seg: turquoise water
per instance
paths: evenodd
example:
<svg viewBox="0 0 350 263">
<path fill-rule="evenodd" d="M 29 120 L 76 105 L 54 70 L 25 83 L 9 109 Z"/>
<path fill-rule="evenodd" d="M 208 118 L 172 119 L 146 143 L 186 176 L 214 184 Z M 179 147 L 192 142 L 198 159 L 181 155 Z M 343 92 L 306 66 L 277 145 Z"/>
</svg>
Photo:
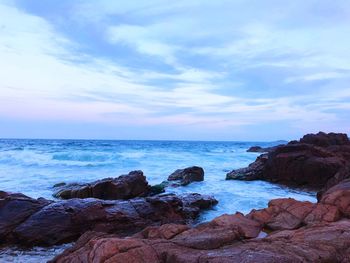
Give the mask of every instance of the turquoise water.
<svg viewBox="0 0 350 263">
<path fill-rule="evenodd" d="M 315 201 L 315 194 L 298 191 L 260 181 L 245 182 L 241 181 L 226 181 L 225 177 L 227 172 L 233 169 L 243 167 L 254 161 L 259 154 L 245 152 L 250 146 L 259 145 L 265 147 L 276 145 L 281 142 L 264 143 L 254 142 L 196 142 L 174 141 L 109 141 L 87 140 L 0 140 L 0 190 L 15 192 L 20 192 L 32 197 L 44 197 L 52 200 L 53 185 L 60 182 L 89 182 L 107 177 L 115 177 L 133 170 L 143 170 L 148 180 L 152 184 L 160 183 L 168 177 L 174 170 L 194 165 L 202 166 L 205 171 L 205 181 L 197 182 L 184 187 L 168 188 L 168 192 L 182 193 L 193 192 L 213 195 L 220 201 L 214 209 L 204 212 L 198 222 L 207 221 L 221 214 L 239 211 L 247 213 L 252 209 L 265 207 L 270 199 L 284 197 L 292 197 L 299 200 Z M 24 250 L 14 247 L 0 249 L 0 262 L 44 262 L 61 252 L 66 245 L 50 248 L 34 248 L 30 250 Z"/>
<path fill-rule="evenodd" d="M 315 201 L 314 193 L 300 192 L 261 181 L 248 182 L 238 181 L 226 181 L 225 176 L 227 172 L 235 168 L 244 167 L 255 160 L 258 154 L 245 152 L 250 146 L 259 145 L 266 147 L 278 144 L 278 142 L 267 143 L 251 142 L 204 142 L 182 141 L 112 141 L 90 140 L 0 140 L 0 189 L 5 191 L 20 192 L 33 197 L 43 197 L 52 199 L 53 185 L 60 182 L 88 182 L 107 177 L 115 177 L 133 170 L 143 170 L 148 180 L 152 184 L 160 183 L 171 173 L 176 169 L 194 165 L 202 166 L 205 171 L 205 181 L 191 184 L 185 187 L 169 188 L 168 191 L 177 193 L 194 192 L 213 195 L 220 201 L 215 209 L 204 214 L 201 220 L 208 220 L 222 213 L 248 212 L 252 209 L 265 207 L 269 199 L 289 196 L 301 200 Z"/>
</svg>

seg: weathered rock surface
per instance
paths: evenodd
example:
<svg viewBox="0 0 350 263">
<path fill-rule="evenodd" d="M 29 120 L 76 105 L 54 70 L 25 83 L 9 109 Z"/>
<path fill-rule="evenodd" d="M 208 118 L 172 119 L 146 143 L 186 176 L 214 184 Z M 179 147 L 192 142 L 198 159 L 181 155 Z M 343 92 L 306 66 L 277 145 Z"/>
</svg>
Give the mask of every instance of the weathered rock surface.
<svg viewBox="0 0 350 263">
<path fill-rule="evenodd" d="M 184 186 L 196 181 L 203 181 L 204 179 L 204 172 L 203 168 L 197 166 L 194 166 L 183 169 L 179 169 L 174 172 L 168 177 L 168 181 L 178 181 L 180 185 Z"/>
<path fill-rule="evenodd" d="M 234 170 L 227 174 L 226 179 L 253 180 L 260 179 L 295 187 L 302 187 L 319 190 L 326 185 L 330 187 L 348 176 L 348 170 L 344 170 L 350 163 L 350 144 L 346 134 L 323 133 L 305 135 L 300 141 L 293 141 L 285 145 L 278 146 L 269 152 L 258 157 L 256 161 L 245 168 Z"/>
<path fill-rule="evenodd" d="M 52 262 L 63 263 L 88 262 L 105 262 L 162 263 L 169 262 L 174 263 L 191 262 L 195 263 L 200 262 L 283 262 L 350 262 L 350 219 L 344 219 L 337 221 L 340 217 L 329 216 L 329 209 L 323 210 L 326 206 L 304 202 L 300 202 L 290 199 L 274 199 L 264 213 L 269 215 L 252 216 L 253 212 L 246 217 L 239 213 L 232 215 L 223 215 L 210 222 L 191 228 L 187 226 L 175 224 L 168 224 L 157 227 L 149 227 L 129 238 L 121 238 L 116 236 L 89 232 L 82 236 L 74 246 L 55 258 Z M 258 236 L 263 226 L 271 221 L 271 217 L 274 217 L 275 222 L 280 221 L 280 227 L 265 238 L 259 238 Z M 302 225 L 289 222 L 294 217 L 303 220 L 307 218 L 318 218 Z M 316 215 L 323 215 L 319 218 L 311 216 L 312 212 Z M 286 213 L 291 214 L 278 217 L 275 217 Z"/>
<path fill-rule="evenodd" d="M 186 262 L 194 256 L 185 252 L 188 252 L 215 249 L 241 239 L 258 237 L 261 227 L 259 223 L 249 219 L 238 213 L 234 215 L 223 215 L 208 223 L 203 224 L 193 228 L 184 225 L 172 224 L 168 224 L 157 227 L 149 227 L 130 238 L 121 239 L 117 237 L 102 235 L 99 233 L 88 233 L 81 238 L 73 248 L 69 249 L 60 256 L 56 258 L 54 262 L 79 262 L 80 259 L 84 262 L 122 262 L 118 260 L 128 260 L 125 262 Z M 184 261 L 171 261 L 171 253 L 174 253 L 173 249 L 182 256 L 181 254 L 185 253 Z M 170 252 L 168 255 L 163 254 Z"/>
<path fill-rule="evenodd" d="M 291 198 L 283 198 L 281 199 L 275 199 L 270 201 L 267 208 L 259 210 L 253 210 L 246 216 L 249 218 L 255 220 L 263 225 L 264 228 L 270 230 L 285 230 L 296 229 L 306 225 L 321 223 L 325 223 L 337 221 L 341 218 L 340 212 L 336 206 L 332 204 L 316 204 L 305 201 L 306 202 L 297 201 Z"/>
<path fill-rule="evenodd" d="M 54 202 L 43 199 L 35 199 L 19 194 L 10 194 L 1 192 L 0 197 L 0 242 L 24 245 L 28 246 L 39 245 L 52 245 L 71 241 L 76 239 L 88 230 L 110 233 L 116 233 L 120 235 L 128 235 L 140 230 L 150 225 L 156 225 L 173 222 L 184 223 L 198 215 L 201 209 L 210 207 L 218 202 L 210 196 L 203 196 L 196 194 L 191 194 L 180 197 L 172 194 L 162 195 L 144 198 L 137 198 L 129 200 L 102 200 L 93 198 L 79 199 L 71 199 L 63 201 Z"/>
<path fill-rule="evenodd" d="M 86 184 L 72 184 L 60 186 L 54 195 L 55 197 L 63 199 L 80 198 L 90 198 L 90 197 L 108 200 L 128 199 L 132 198 L 145 196 L 149 194 L 151 189 L 142 171 L 133 171 L 126 175 L 122 175 L 117 178 L 107 178 L 90 183 Z"/>
<path fill-rule="evenodd" d="M 332 205 L 337 207 L 339 210 L 342 216 L 350 218 L 350 179 L 347 179 L 342 181 L 338 184 L 334 186 L 329 189 L 324 193 L 318 203 Z"/>
</svg>

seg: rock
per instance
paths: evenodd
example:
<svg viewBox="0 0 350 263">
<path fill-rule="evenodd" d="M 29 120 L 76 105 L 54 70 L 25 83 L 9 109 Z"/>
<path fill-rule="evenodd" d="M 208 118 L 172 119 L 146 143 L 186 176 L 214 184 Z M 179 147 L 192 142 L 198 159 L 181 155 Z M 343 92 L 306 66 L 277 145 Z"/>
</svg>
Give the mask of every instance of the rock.
<svg viewBox="0 0 350 263">
<path fill-rule="evenodd" d="M 226 174 L 226 180 L 236 180 L 234 179 L 240 180 L 244 180 L 248 181 L 261 179 L 262 178 L 262 174 L 264 167 L 265 163 L 267 162 L 268 156 L 267 154 L 262 154 L 257 158 L 255 162 L 251 163 L 248 167 L 244 168 L 236 169 Z"/>
<path fill-rule="evenodd" d="M 347 135 L 348 134 L 338 133 L 328 133 L 320 132 L 316 134 L 309 134 L 305 135 L 300 139 L 300 143 L 304 143 L 311 144 L 316 146 L 325 147 L 333 145 L 350 145 L 350 141 Z"/>
<path fill-rule="evenodd" d="M 258 236 L 262 228 L 262 224 L 260 222 L 251 219 L 238 212 L 236 214 L 232 215 L 225 214 L 220 216 L 213 219 L 211 224 L 227 228 L 237 228 L 241 236 L 245 238 L 254 238 Z"/>
<path fill-rule="evenodd" d="M 16 237 L 13 233 L 13 231 L 18 225 L 27 220 L 30 216 L 38 211 L 50 203 L 50 201 L 43 199 L 34 199 L 19 193 L 9 193 L 0 191 L 0 244 L 10 241 L 11 242 L 15 242 Z"/>
<path fill-rule="evenodd" d="M 350 164 L 347 165 L 339 170 L 335 175 L 328 180 L 322 190 L 317 193 L 317 199 L 320 200 L 323 194 L 332 187 L 336 185 L 342 181 L 350 178 Z M 349 159 L 350 161 L 350 158 Z"/>
<path fill-rule="evenodd" d="M 340 172 L 345 167 L 350 165 L 350 146 L 349 141 L 346 135 L 342 134 L 328 133 L 330 134 L 321 133 L 314 135 L 310 134 L 305 136 L 299 141 L 293 141 L 285 145 L 281 145 L 274 148 L 268 153 L 259 156 L 255 162 L 251 164 L 246 168 L 236 169 L 227 174 L 226 179 L 251 180 L 265 180 L 270 182 L 284 184 L 293 187 L 304 188 L 316 190 L 320 190 L 326 185 L 332 186 L 348 175 Z"/>
<path fill-rule="evenodd" d="M 349 262 L 350 258 L 349 250 L 350 240 L 349 241 L 350 233 L 350 221 L 346 220 L 323 225 L 317 225 L 292 231 L 288 230 L 274 234 L 262 239 L 256 239 L 242 243 L 226 246 L 221 249 L 205 251 L 196 257 L 201 260 L 199 262 L 221 262 L 225 263 L 232 262 L 243 262 L 252 263 L 257 262 L 261 263 L 280 262 L 294 263 L 299 262 Z M 177 263 L 182 261 L 173 261 Z"/>
<path fill-rule="evenodd" d="M 270 147 L 266 147 L 264 148 L 260 146 L 254 146 L 250 147 L 247 151 L 248 152 L 265 153 L 275 150 L 274 149 L 278 146 Z"/>
<path fill-rule="evenodd" d="M 74 247 L 69 249 L 52 261 L 53 262 L 103 262 L 103 260 L 109 258 L 110 262 L 122 262 L 121 260 L 128 262 L 177 262 L 179 261 L 172 261 L 170 254 L 175 248 L 179 254 L 175 257 L 181 256 L 184 252 L 186 256 L 178 262 L 187 262 L 194 256 L 190 254 L 186 254 L 186 251 L 200 250 L 206 250 L 215 249 L 239 240 L 247 238 L 254 238 L 259 234 L 261 227 L 259 223 L 249 219 L 238 213 L 234 215 L 224 215 L 210 222 L 199 225 L 193 228 L 184 225 L 168 224 L 157 227 L 149 227 L 130 238 L 121 239 L 115 236 L 109 236 L 91 233 L 83 236 L 79 239 Z"/>
<path fill-rule="evenodd" d="M 319 201 L 320 204 L 324 204 L 336 206 L 339 210 L 340 212 L 343 216 L 350 217 L 350 179 L 347 179 L 342 181 L 338 184 L 334 186 L 329 189 L 324 193 Z"/>
<path fill-rule="evenodd" d="M 140 232 L 132 236 L 133 238 L 150 239 L 170 239 L 183 232 L 189 229 L 189 226 L 181 224 L 163 224 L 165 225 L 157 226 L 151 226 L 146 228 Z"/>
<path fill-rule="evenodd" d="M 305 144 L 296 144 L 292 145 L 289 145 L 278 147 L 275 151 L 270 153 L 267 161 L 264 166 L 262 176 L 265 180 L 288 185 L 300 187 L 306 187 L 315 189 L 319 189 L 323 187 L 329 179 L 333 177 L 346 163 L 346 161 L 340 157 L 324 149 Z"/>
<path fill-rule="evenodd" d="M 260 153 L 264 152 L 264 150 L 261 146 L 254 146 L 250 147 L 247 151 L 248 152 L 262 152 Z"/>
<path fill-rule="evenodd" d="M 67 185 L 65 182 L 59 182 L 61 183 L 57 183 L 52 187 L 55 188 L 61 187 Z"/>
<path fill-rule="evenodd" d="M 198 195 L 194 197 L 188 197 L 187 195 L 182 198 L 173 194 L 167 194 L 144 198 L 137 198 L 129 200 L 103 200 L 91 198 L 81 199 L 71 199 L 63 201 L 53 202 L 42 199 L 33 199 L 19 195 L 12 197 L 7 195 L 4 199 L 0 199 L 0 218 L 1 240 L 6 243 L 16 244 L 28 246 L 39 245 L 53 245 L 73 241 L 87 231 L 93 231 L 117 234 L 121 236 L 132 234 L 150 225 L 156 225 L 168 223 L 185 223 L 197 216 L 202 208 L 206 208 L 218 201 L 211 197 Z"/>
<path fill-rule="evenodd" d="M 174 172 L 168 177 L 168 181 L 179 181 L 179 184 L 183 186 L 190 184 L 191 182 L 198 181 L 203 181 L 204 179 L 204 172 L 203 168 L 197 166 L 194 166 L 183 169 L 179 169 Z"/>
<path fill-rule="evenodd" d="M 55 197 L 63 199 L 78 198 L 90 198 L 90 197 L 108 200 L 128 199 L 136 197 L 145 196 L 150 193 L 150 187 L 142 171 L 133 171 L 126 175 L 122 175 L 117 178 L 108 178 L 96 181 L 92 183 L 82 185 L 78 184 L 63 185 L 59 189 L 54 195 Z"/>
<path fill-rule="evenodd" d="M 188 218 L 195 218 L 199 215 L 200 211 L 204 209 L 208 209 L 216 205 L 218 202 L 214 197 L 206 195 L 203 195 L 195 193 L 190 193 L 192 194 L 186 194 L 181 196 L 182 200 L 184 204 L 184 213 L 186 213 Z"/>
<path fill-rule="evenodd" d="M 151 186 L 150 191 L 150 195 L 155 195 L 160 194 L 165 192 L 165 188 L 168 186 L 169 182 L 165 181 L 161 183 L 156 185 Z"/>
<path fill-rule="evenodd" d="M 289 230 L 298 228 L 305 225 L 319 223 L 325 223 L 337 221 L 340 217 L 340 213 L 336 206 L 321 204 L 315 204 L 306 201 L 304 202 L 298 201 L 291 198 L 283 198 L 279 199 L 275 199 L 270 201 L 267 208 L 259 210 L 252 210 L 247 216 L 247 217 L 260 223 L 266 228 L 270 230 Z"/>
<path fill-rule="evenodd" d="M 232 262 L 260 262 L 264 263 L 275 262 L 350 262 L 350 220 L 342 220 L 333 223 L 319 224 L 300 228 L 296 230 L 286 230 L 273 233 L 264 238 L 253 238 L 245 239 L 237 230 L 243 225 L 235 225 L 213 226 L 212 222 L 190 229 L 182 228 L 172 225 L 175 235 L 164 238 L 162 234 L 146 235 L 141 237 L 123 238 L 90 233 L 83 236 L 74 247 L 69 249 L 51 261 L 59 263 L 90 262 L 106 262 L 161 263 L 170 262 L 177 263 L 188 262 L 192 263 L 207 262 L 227 263 Z"/>
</svg>

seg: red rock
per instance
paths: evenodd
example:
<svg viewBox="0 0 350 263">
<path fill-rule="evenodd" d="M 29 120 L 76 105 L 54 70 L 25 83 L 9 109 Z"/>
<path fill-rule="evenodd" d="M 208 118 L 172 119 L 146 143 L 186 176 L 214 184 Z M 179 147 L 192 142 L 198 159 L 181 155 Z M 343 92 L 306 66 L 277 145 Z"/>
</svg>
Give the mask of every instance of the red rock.
<svg viewBox="0 0 350 263">
<path fill-rule="evenodd" d="M 340 169 L 334 176 L 329 179 L 325 185 L 322 190 L 317 193 L 317 199 L 320 200 L 323 194 L 332 187 L 336 185 L 342 181 L 346 179 L 350 178 L 350 162 L 349 164 Z M 350 160 L 350 157 L 347 159 Z"/>
<path fill-rule="evenodd" d="M 177 224 L 163 224 L 165 225 L 157 226 L 151 226 L 146 228 L 140 232 L 132 236 L 135 238 L 148 239 L 170 239 L 183 232 L 189 229 L 189 226 L 185 225 Z"/>
<path fill-rule="evenodd" d="M 305 224 L 309 224 L 323 222 L 333 222 L 338 221 L 341 217 L 340 212 L 336 206 L 330 205 L 320 204 L 316 204 L 311 212 L 303 219 L 303 223 Z"/>
<path fill-rule="evenodd" d="M 293 141 L 285 145 L 278 146 L 271 149 L 268 154 L 264 154 L 258 157 L 256 161 L 247 167 L 234 170 L 226 175 L 226 179 L 249 180 L 264 180 L 276 183 L 284 184 L 293 187 L 303 187 L 311 189 L 319 190 L 328 185 L 327 189 L 337 183 L 342 179 L 350 177 L 349 173 L 341 172 L 345 167 L 350 166 L 350 144 L 349 140 L 345 134 L 336 134 L 332 133 L 328 134 L 322 133 L 314 135 L 306 135 L 299 141 Z"/>
<path fill-rule="evenodd" d="M 80 185 L 81 184 L 75 184 L 65 185 L 59 188 L 57 192 L 53 196 L 64 199 L 79 198 L 87 198 L 91 197 L 96 198 L 107 200 L 130 199 L 131 198 L 140 197 L 148 195 L 150 191 L 150 187 L 142 171 L 133 171 L 126 175 L 122 175 L 117 178 L 107 178 L 100 180 L 96 181 L 92 183 Z"/>
<path fill-rule="evenodd" d="M 292 186 L 300 186 L 319 189 L 325 185 L 327 181 L 331 178 L 346 164 L 345 160 L 331 152 L 311 145 L 303 144 L 296 144 L 292 145 L 289 145 L 277 147 L 275 151 L 269 153 L 268 159 L 263 169 L 262 176 L 263 179 L 273 182 L 285 184 Z"/>
<path fill-rule="evenodd" d="M 218 217 L 213 220 L 212 220 L 211 224 L 214 225 L 227 228 L 237 228 L 241 236 L 245 238 L 254 238 L 258 236 L 261 230 L 262 226 L 259 222 L 250 219 L 246 217 L 243 214 L 239 213 L 235 213 L 237 214 L 231 215 L 225 214 Z"/>
<path fill-rule="evenodd" d="M 338 208 L 342 215 L 349 217 L 350 217 L 350 179 L 347 179 L 334 186 L 329 189 L 323 194 L 321 199 L 320 202 L 322 204 L 326 204 L 335 206 Z"/>
<path fill-rule="evenodd" d="M 303 202 L 288 198 L 276 199 L 270 201 L 267 208 L 259 210 L 253 210 L 246 216 L 249 218 L 258 221 L 265 227 L 271 230 L 277 230 L 296 229 L 304 225 L 309 224 L 332 222 L 339 220 L 340 214 L 336 206 L 321 204 L 314 204 L 310 202 Z"/>
<path fill-rule="evenodd" d="M 218 231 L 206 232 L 215 236 L 202 235 L 205 227 L 201 226 L 184 232 L 172 239 L 150 239 L 122 238 L 100 236 L 90 238 L 88 242 L 84 239 L 85 245 L 78 241 L 76 246 L 56 257 L 52 262 L 62 263 L 87 262 L 108 262 L 161 263 L 169 262 L 174 263 L 191 262 L 195 263 L 200 262 L 261 262 L 265 263 L 272 262 L 350 262 L 350 220 L 342 220 L 332 223 L 303 227 L 297 230 L 288 230 L 277 232 L 262 239 L 250 239 L 243 242 L 239 240 L 231 240 L 230 232 L 222 233 Z M 184 243 L 179 243 L 179 236 L 188 233 Z M 228 243 L 224 242 L 220 244 L 218 235 L 227 238 Z M 207 239 L 213 242 L 202 242 Z M 189 234 L 194 235 L 191 239 Z"/>
</svg>

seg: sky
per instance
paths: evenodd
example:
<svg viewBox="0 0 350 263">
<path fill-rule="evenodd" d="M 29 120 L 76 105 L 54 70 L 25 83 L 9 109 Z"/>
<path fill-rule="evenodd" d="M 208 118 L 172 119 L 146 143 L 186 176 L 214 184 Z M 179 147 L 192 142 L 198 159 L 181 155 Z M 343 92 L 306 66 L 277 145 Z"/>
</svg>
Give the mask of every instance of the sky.
<svg viewBox="0 0 350 263">
<path fill-rule="evenodd" d="M 108 0 L 54 0 L 46 1 L 24 0 L 0 0 L 0 138 L 138 139 L 185 140 L 265 140 L 296 139 L 307 133 L 321 131 L 350 133 L 350 0 L 295 0 L 291 1 L 269 0 L 179 0 L 175 1 L 153 0 L 116 1 Z"/>
</svg>

